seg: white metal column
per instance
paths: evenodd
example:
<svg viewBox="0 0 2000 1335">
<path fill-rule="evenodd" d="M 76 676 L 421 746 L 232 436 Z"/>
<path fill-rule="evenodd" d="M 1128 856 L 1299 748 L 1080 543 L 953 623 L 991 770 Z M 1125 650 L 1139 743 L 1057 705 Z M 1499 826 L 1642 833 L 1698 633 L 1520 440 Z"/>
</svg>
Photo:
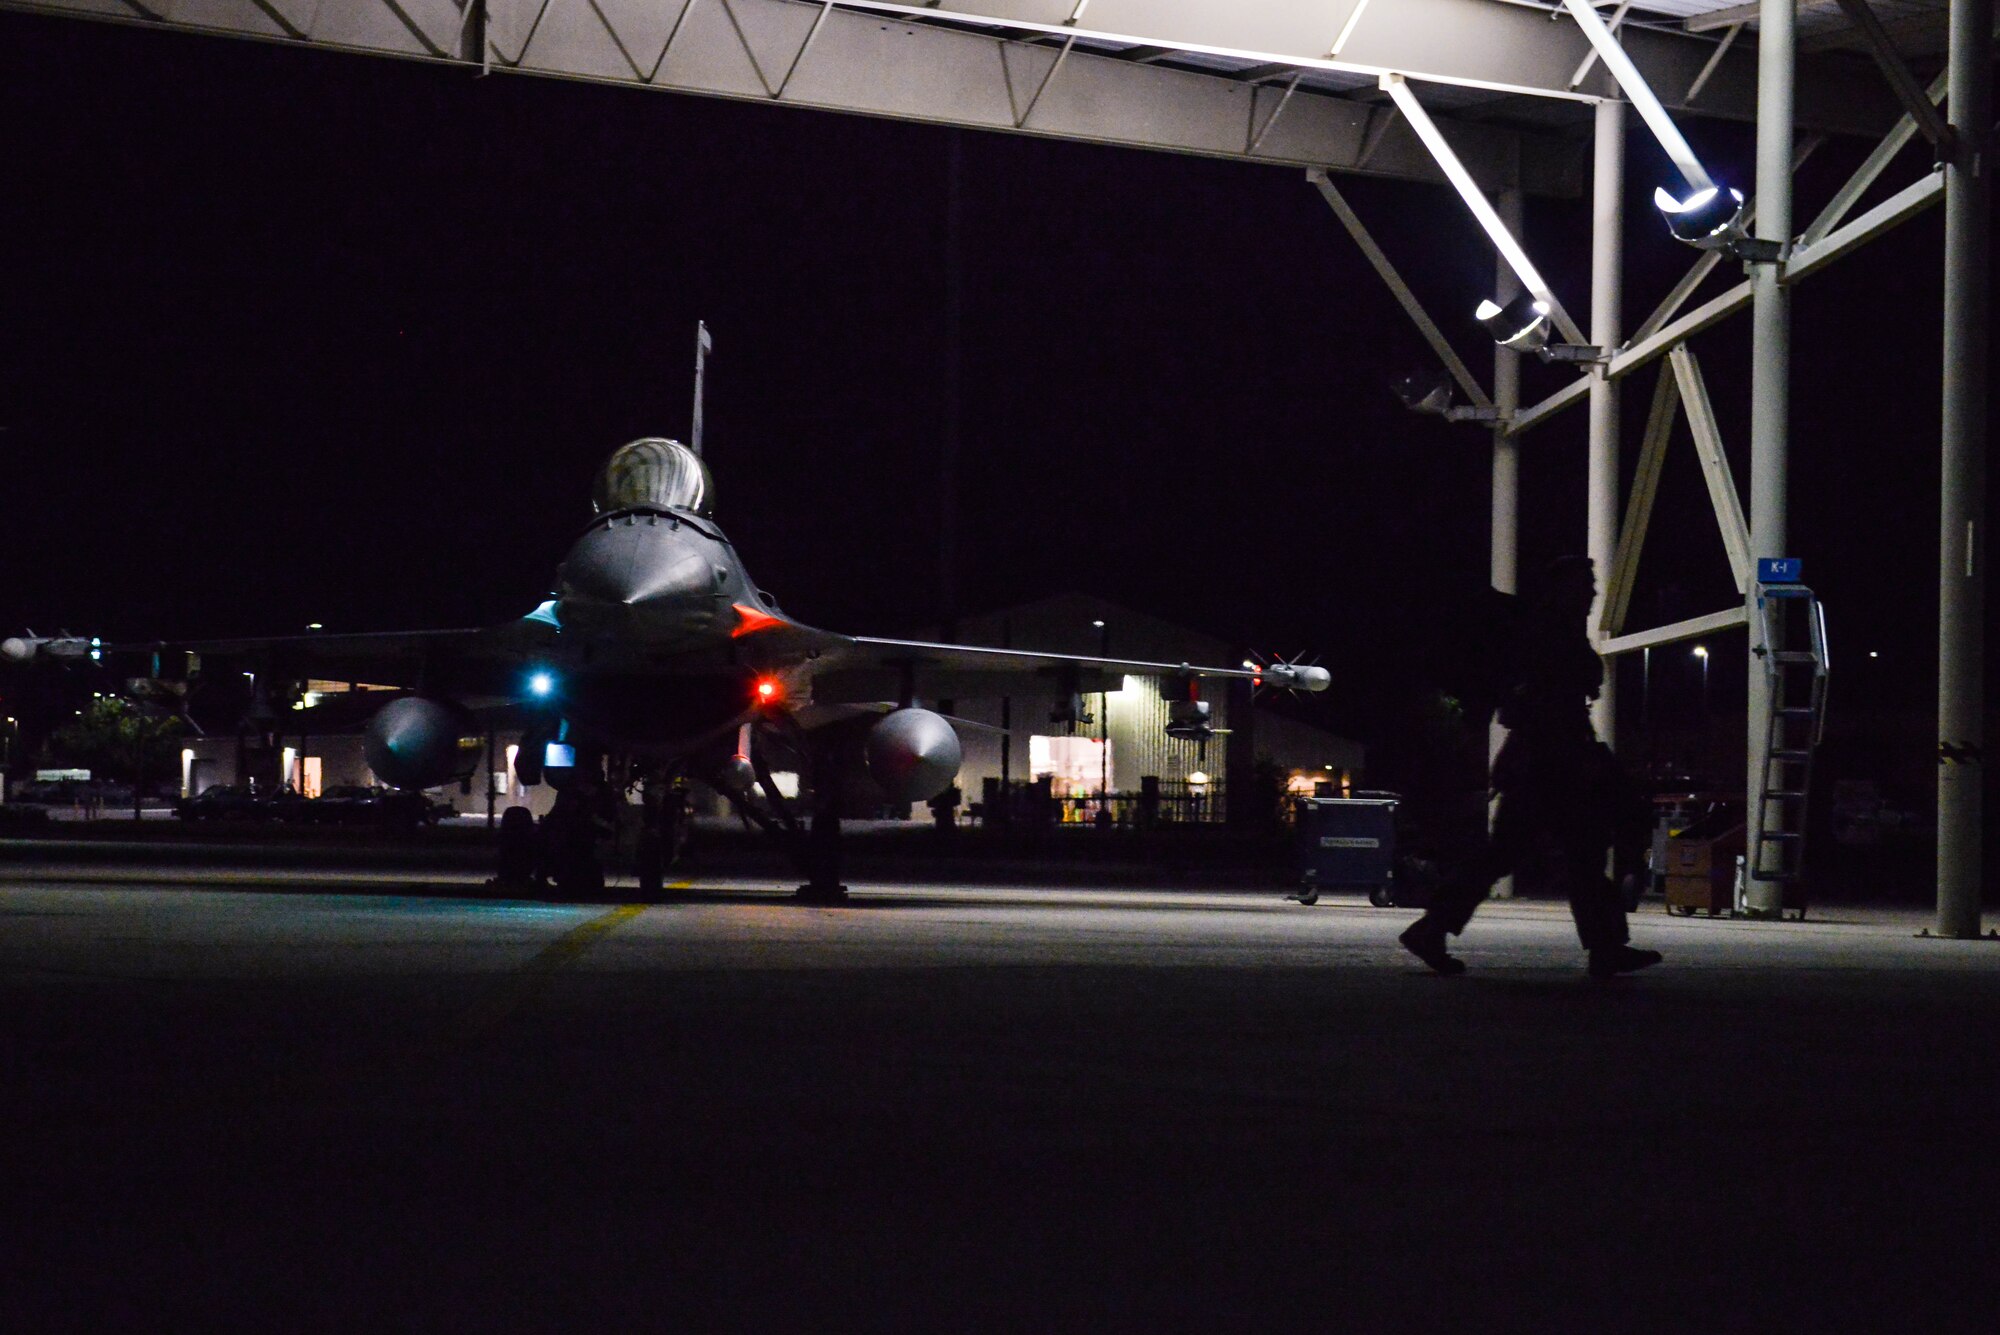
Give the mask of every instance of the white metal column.
<svg viewBox="0 0 2000 1335">
<path fill-rule="evenodd" d="M 1951 0 L 1948 103 L 1952 139 L 1945 176 L 1945 218 L 1940 613 L 1937 931 L 1947 937 L 1976 937 L 1981 927 L 1982 838 L 1985 477 L 1991 199 L 1990 178 L 1993 0 Z"/>
<path fill-rule="evenodd" d="M 1506 432 L 1509 417 L 1519 406 L 1520 353 L 1496 343 L 1493 402 L 1502 415 L 1493 432 L 1490 540 L 1490 583 L 1493 588 L 1507 594 L 1518 593 L 1519 443 Z M 1523 196 L 1518 186 L 1508 186 L 1495 193 L 1495 208 L 1509 232 L 1520 236 L 1523 219 Z M 1520 291 L 1519 279 L 1503 257 L 1496 264 L 1494 299 L 1503 305 Z M 1507 733 L 1496 718 L 1489 722 L 1489 773 Z M 1507 875 L 1495 883 L 1490 893 L 1493 898 L 1513 898 L 1513 878 Z M 1489 792 L 1489 829 L 1497 807 Z"/>
<path fill-rule="evenodd" d="M 1788 555 L 1787 512 L 1789 404 L 1789 290 L 1780 284 L 1780 265 L 1763 262 L 1752 266 L 1752 339 L 1750 529 L 1753 560 Z M 1759 22 L 1755 237 L 1785 245 L 1792 235 L 1792 167 L 1794 120 L 1795 0 L 1761 0 Z M 1763 789 L 1770 703 L 1764 663 L 1758 653 L 1755 578 L 1748 591 L 1749 634 L 1746 791 L 1748 848 L 1753 859 L 1760 856 L 1763 804 L 1756 799 Z M 1752 912 L 1775 917 L 1782 909 L 1782 882 L 1748 880 L 1746 906 Z"/>
<path fill-rule="evenodd" d="M 1622 202 L 1624 167 L 1624 102 L 1604 101 L 1596 104 L 1593 188 L 1590 341 L 1608 355 L 1622 340 Z M 1608 363 L 1591 367 L 1588 406 L 1587 554 L 1595 565 L 1600 593 L 1590 621 L 1595 642 L 1616 552 L 1619 503 L 1619 387 L 1607 376 Z M 1603 689 L 1591 712 L 1599 739 L 1616 748 L 1616 659 L 1606 659 Z"/>
</svg>

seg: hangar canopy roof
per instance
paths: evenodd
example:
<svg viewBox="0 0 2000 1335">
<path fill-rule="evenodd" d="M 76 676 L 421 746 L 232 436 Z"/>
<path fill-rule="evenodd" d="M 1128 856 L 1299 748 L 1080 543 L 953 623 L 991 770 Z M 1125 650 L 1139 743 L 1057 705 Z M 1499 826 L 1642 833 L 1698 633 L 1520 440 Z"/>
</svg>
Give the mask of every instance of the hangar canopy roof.
<svg viewBox="0 0 2000 1335">
<path fill-rule="evenodd" d="M 1438 167 L 1377 89 L 1382 73 L 1406 75 L 1482 186 L 1514 184 L 1541 194 L 1576 194 L 1582 186 L 1589 103 L 1620 94 L 1557 0 L 760 0 L 174 0 L 0 0 L 1 7 L 152 25 L 568 78 L 1337 171 L 1439 181 Z M 1755 117 L 1756 6 L 1707 0 L 1597 0 L 1654 90 L 1676 115 Z M 1805 130 L 1879 135 L 1902 110 L 1837 0 L 1800 0 L 1797 116 Z M 1873 10 L 1920 79 L 1935 69 L 1945 44 L 1946 0 L 1870 0 Z"/>
</svg>

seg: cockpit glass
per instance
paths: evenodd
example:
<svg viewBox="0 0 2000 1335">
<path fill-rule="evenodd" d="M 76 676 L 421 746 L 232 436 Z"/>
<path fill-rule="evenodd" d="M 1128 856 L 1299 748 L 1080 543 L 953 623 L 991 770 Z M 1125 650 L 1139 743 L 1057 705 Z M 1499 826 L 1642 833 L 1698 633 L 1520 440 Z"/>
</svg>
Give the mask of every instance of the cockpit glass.
<svg viewBox="0 0 2000 1335">
<path fill-rule="evenodd" d="M 686 445 L 660 438 L 644 438 L 621 447 L 610 457 L 597 477 L 593 492 L 593 506 L 598 514 L 643 507 L 673 509 L 708 517 L 713 507 L 713 485 L 705 465 Z"/>
</svg>

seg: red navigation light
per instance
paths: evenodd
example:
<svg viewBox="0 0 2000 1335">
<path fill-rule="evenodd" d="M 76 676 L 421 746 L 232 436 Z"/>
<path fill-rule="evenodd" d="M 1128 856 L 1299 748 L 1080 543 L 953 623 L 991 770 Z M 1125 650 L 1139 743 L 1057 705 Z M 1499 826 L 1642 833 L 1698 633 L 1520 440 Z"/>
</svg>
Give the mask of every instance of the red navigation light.
<svg viewBox="0 0 2000 1335">
<path fill-rule="evenodd" d="M 756 703 L 761 706 L 775 706 L 782 703 L 784 696 L 784 688 L 780 681 L 772 677 L 763 677 L 756 680 L 753 690 Z"/>
</svg>

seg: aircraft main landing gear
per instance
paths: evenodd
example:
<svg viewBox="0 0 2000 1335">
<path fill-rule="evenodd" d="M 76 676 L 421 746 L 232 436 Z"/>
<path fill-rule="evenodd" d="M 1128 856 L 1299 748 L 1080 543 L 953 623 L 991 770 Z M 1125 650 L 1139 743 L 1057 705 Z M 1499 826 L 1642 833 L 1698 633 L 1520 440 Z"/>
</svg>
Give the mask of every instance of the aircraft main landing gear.
<svg viewBox="0 0 2000 1335">
<path fill-rule="evenodd" d="M 839 806 L 840 790 L 837 778 L 838 771 L 829 747 L 822 746 L 814 757 L 817 781 L 809 831 L 800 844 L 800 856 L 809 879 L 796 892 L 797 899 L 805 903 L 822 905 L 837 904 L 847 900 L 847 887 L 841 883 L 842 853 Z"/>
</svg>

